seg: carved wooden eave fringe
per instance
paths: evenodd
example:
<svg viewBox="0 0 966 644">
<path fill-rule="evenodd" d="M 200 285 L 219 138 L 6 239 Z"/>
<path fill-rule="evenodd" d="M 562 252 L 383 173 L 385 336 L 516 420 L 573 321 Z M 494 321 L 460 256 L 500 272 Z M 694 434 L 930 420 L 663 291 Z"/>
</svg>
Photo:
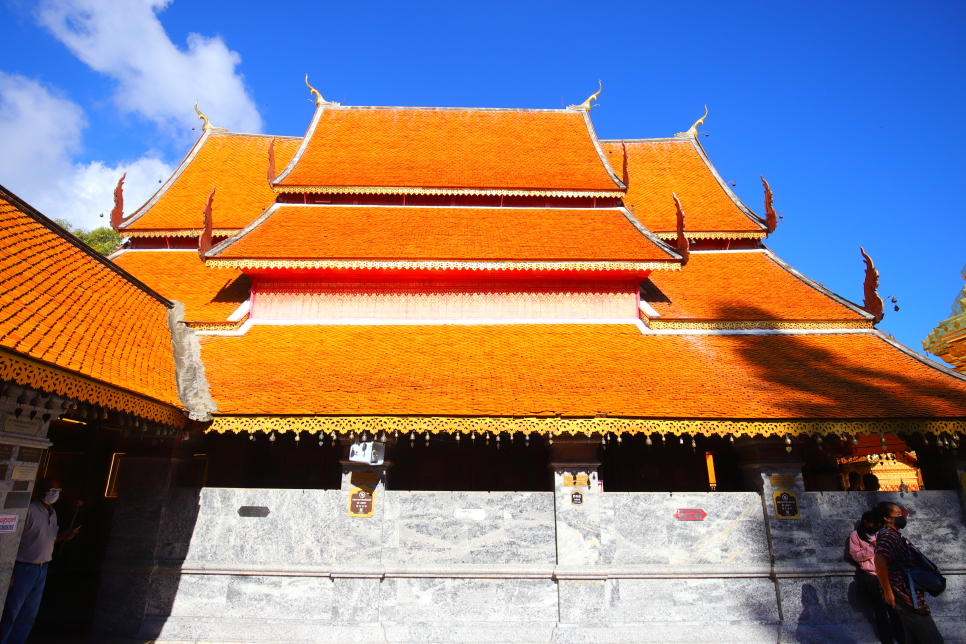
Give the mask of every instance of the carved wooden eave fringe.
<svg viewBox="0 0 966 644">
<path fill-rule="evenodd" d="M 864 296 L 863 309 L 872 315 L 874 319 L 874 324 L 880 322 L 884 316 L 884 302 L 877 292 L 879 281 L 879 272 L 874 266 L 872 259 L 864 250 L 861 246 L 860 251 L 866 264 L 864 286 Z"/>
<path fill-rule="evenodd" d="M 0 381 L 9 381 L 18 385 L 65 397 L 77 401 L 110 409 L 174 427 L 184 428 L 187 420 L 181 411 L 169 405 L 105 384 L 58 367 L 0 350 Z"/>
<path fill-rule="evenodd" d="M 818 420 L 639 419 L 604 417 L 590 418 L 526 417 L 367 416 L 227 416 L 216 416 L 207 431 L 221 433 L 284 432 L 288 431 L 332 434 L 395 432 L 424 434 L 455 433 L 519 433 L 551 436 L 584 434 L 589 436 L 607 434 L 621 435 L 654 434 L 721 436 L 853 436 L 857 434 L 956 434 L 966 431 L 966 419 L 908 419 Z"/>
</svg>

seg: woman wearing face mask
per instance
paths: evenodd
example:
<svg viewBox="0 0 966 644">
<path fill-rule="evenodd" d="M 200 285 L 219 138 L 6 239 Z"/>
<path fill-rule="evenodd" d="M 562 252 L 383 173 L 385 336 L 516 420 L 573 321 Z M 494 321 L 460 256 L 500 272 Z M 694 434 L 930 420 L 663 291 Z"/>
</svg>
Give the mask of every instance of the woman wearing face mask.
<svg viewBox="0 0 966 644">
<path fill-rule="evenodd" d="M 898 613 L 884 602 L 875 570 L 874 560 L 876 539 L 875 535 L 882 526 L 874 510 L 864 512 L 858 529 L 852 533 L 849 539 L 849 551 L 852 558 L 860 567 L 856 574 L 856 580 L 860 589 L 869 599 L 873 607 L 878 634 L 882 644 L 905 644 L 904 630 Z"/>
<path fill-rule="evenodd" d="M 47 564 L 51 559 L 55 542 L 73 539 L 77 530 L 59 531 L 56 513 L 52 505 L 58 500 L 61 489 L 59 483 L 50 477 L 36 483 L 34 490 L 34 499 L 29 505 L 18 552 L 0 624 L 0 644 L 23 644 L 32 628 L 41 601 L 47 574 Z"/>
<path fill-rule="evenodd" d="M 877 535 L 874 561 L 876 573 L 882 588 L 883 598 L 886 604 L 896 609 L 904 626 L 906 642 L 910 644 L 943 644 L 944 640 L 931 616 L 931 612 L 925 600 L 925 594 L 919 587 L 912 589 L 902 567 L 909 566 L 912 544 L 898 532 L 905 528 L 907 523 L 906 514 L 899 505 L 889 502 L 882 502 L 876 508 L 877 516 L 885 525 Z M 914 607 L 913 592 L 917 595 L 915 603 L 918 607 Z"/>
</svg>

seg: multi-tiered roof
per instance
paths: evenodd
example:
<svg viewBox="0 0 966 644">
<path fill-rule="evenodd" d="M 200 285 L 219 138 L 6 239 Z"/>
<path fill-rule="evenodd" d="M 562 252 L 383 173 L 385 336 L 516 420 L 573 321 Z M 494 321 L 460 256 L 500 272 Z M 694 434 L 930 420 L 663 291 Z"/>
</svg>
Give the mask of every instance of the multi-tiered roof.
<svg viewBox="0 0 966 644">
<path fill-rule="evenodd" d="M 761 244 L 776 224 L 768 190 L 765 217 L 756 216 L 720 179 L 692 130 L 670 139 L 598 141 L 591 122 L 589 103 L 562 110 L 520 110 L 347 107 L 320 100 L 305 138 L 235 135 L 209 128 L 160 192 L 119 227 L 132 241 L 113 260 L 166 296 L 186 303 L 186 321 L 202 335 L 201 357 L 218 410 L 213 429 L 468 431 L 739 433 L 841 433 L 897 431 L 959 431 L 966 419 L 966 380 L 905 349 L 873 327 L 879 312 L 872 301 L 860 306 L 831 293 L 788 266 Z"/>
</svg>

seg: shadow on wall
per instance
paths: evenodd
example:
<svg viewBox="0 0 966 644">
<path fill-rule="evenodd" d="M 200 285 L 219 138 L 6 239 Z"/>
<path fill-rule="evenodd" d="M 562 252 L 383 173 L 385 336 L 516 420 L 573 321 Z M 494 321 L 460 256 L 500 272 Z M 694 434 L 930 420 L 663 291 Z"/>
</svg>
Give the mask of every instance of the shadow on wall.
<svg viewBox="0 0 966 644">
<path fill-rule="evenodd" d="M 798 619 L 798 623 L 795 633 L 796 641 L 800 644 L 856 644 L 856 640 L 845 630 L 841 624 L 835 624 L 823 605 L 818 592 L 812 584 L 804 583 L 801 592 L 801 600 L 803 609 Z M 849 589 L 849 597 L 851 601 L 853 594 L 852 583 Z"/>
<path fill-rule="evenodd" d="M 190 481 L 192 464 L 190 460 L 173 456 L 146 455 L 125 457 L 119 470 L 118 497 L 101 582 L 92 632 L 96 635 L 116 634 L 137 637 L 152 637 L 152 633 L 144 633 L 145 626 L 150 629 L 161 627 L 151 617 L 170 615 L 180 578 L 180 570 L 198 515 L 201 488 L 180 487 Z"/>
</svg>

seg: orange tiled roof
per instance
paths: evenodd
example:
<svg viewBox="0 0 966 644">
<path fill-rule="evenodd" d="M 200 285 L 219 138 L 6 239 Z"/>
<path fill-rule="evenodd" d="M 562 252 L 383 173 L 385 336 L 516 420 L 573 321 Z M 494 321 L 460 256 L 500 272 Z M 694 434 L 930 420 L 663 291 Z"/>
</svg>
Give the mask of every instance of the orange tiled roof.
<svg viewBox="0 0 966 644">
<path fill-rule="evenodd" d="M 229 269 L 217 269 L 206 267 L 195 250 L 177 251 L 147 251 L 129 250 L 115 256 L 114 262 L 168 299 L 182 302 L 185 306 L 185 320 L 189 322 L 223 322 L 249 297 L 251 280 L 240 271 Z"/>
<path fill-rule="evenodd" d="M 241 229 L 249 224 L 274 202 L 276 196 L 267 181 L 268 151 L 271 141 L 275 140 L 276 169 L 281 169 L 289 162 L 301 142 L 299 138 L 205 132 L 175 173 L 155 196 L 132 215 L 132 219 L 122 226 L 122 231 L 143 232 L 154 230 L 200 230 L 203 226 L 203 212 L 207 198 L 213 186 L 218 186 L 213 206 L 213 229 Z"/>
<path fill-rule="evenodd" d="M 335 187 L 406 188 L 547 191 L 621 191 L 623 187 L 602 159 L 586 113 L 569 110 L 518 110 L 326 107 L 318 109 L 294 165 L 281 173 L 275 187 Z"/>
<path fill-rule="evenodd" d="M 634 227 L 619 209 L 506 208 L 280 205 L 275 207 L 249 229 L 215 249 L 207 257 L 218 259 L 258 258 L 279 259 L 482 260 L 585 261 L 677 261 L 661 246 Z"/>
<path fill-rule="evenodd" d="M 811 285 L 767 251 L 738 252 L 694 252 L 683 270 L 675 273 L 653 273 L 643 287 L 643 299 L 659 313 L 661 320 L 715 321 L 722 320 L 746 321 L 773 320 L 818 321 L 870 320 L 870 316 L 861 313 L 822 290 L 817 284 Z"/>
<path fill-rule="evenodd" d="M 70 235 L 57 232 L 58 227 L 0 187 L 0 345 L 35 359 L 180 407 L 176 391 L 173 352 L 167 321 L 168 308 L 164 303 L 105 262 L 99 260 L 68 239 Z"/>
<path fill-rule="evenodd" d="M 898 349 L 873 333 L 815 335 L 642 335 L 635 325 L 514 325 L 254 326 L 242 337 L 202 337 L 202 355 L 211 389 L 221 414 L 424 415 L 515 415 L 614 416 L 655 418 L 784 419 L 861 419 L 927 417 L 966 417 L 966 380 L 956 379 Z"/>
<path fill-rule="evenodd" d="M 688 232 L 730 232 L 763 233 L 764 229 L 746 214 L 728 193 L 698 145 L 690 139 L 675 140 L 627 141 L 629 183 L 624 203 L 646 228 L 657 233 L 676 231 L 676 210 L 671 193 L 676 193 L 687 215 L 686 228 Z M 623 166 L 623 151 L 620 141 L 608 141 L 601 144 L 612 167 L 621 176 Z"/>
</svg>

